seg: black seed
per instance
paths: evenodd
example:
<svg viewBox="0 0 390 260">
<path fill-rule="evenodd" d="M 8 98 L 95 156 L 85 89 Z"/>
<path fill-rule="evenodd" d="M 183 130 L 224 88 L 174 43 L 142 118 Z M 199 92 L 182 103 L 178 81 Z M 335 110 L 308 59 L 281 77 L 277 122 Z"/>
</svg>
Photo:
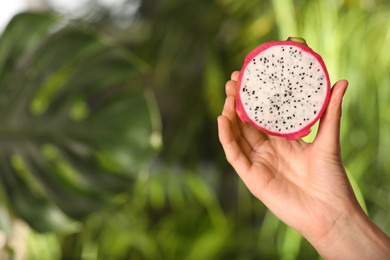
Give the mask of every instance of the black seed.
<svg viewBox="0 0 390 260">
<path fill-rule="evenodd" d="M 314 114 L 317 114 L 317 111 L 315 109 Z"/>
</svg>

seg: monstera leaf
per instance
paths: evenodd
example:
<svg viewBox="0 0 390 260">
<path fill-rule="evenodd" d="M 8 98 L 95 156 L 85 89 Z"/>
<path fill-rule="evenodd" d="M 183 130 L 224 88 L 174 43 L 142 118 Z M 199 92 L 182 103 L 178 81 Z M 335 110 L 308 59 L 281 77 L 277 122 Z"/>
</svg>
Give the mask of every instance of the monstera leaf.
<svg viewBox="0 0 390 260">
<path fill-rule="evenodd" d="M 86 26 L 69 23 L 50 13 L 23 13 L 14 17 L 0 38 L 0 176 L 3 201 L 15 215 L 25 220 L 30 226 L 39 231 L 68 231 L 74 229 L 77 222 L 99 208 L 115 194 L 131 189 L 133 181 L 137 174 L 151 159 L 159 142 L 159 116 L 155 108 L 152 97 L 144 85 L 144 70 L 148 68 L 130 52 L 117 46 L 111 46 L 108 39 L 102 37 Z"/>
</svg>

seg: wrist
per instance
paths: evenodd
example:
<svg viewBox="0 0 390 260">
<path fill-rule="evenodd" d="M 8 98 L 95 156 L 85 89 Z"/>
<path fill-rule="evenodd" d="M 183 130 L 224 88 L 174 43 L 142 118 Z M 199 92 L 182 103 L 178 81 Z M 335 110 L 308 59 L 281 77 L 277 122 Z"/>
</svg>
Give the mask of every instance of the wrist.
<svg viewBox="0 0 390 260">
<path fill-rule="evenodd" d="M 321 237 L 312 239 L 312 241 L 308 238 L 320 255 L 327 259 L 385 259 L 390 256 L 390 238 L 378 228 L 366 215 L 361 208 L 349 210 L 346 214 L 341 215 L 333 224 L 329 231 Z"/>
</svg>

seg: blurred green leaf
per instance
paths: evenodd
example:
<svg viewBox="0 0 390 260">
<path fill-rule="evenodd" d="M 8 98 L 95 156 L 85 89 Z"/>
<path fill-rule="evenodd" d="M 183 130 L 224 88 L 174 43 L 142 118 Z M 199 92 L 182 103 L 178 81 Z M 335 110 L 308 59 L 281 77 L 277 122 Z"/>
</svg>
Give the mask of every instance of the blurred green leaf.
<svg viewBox="0 0 390 260">
<path fill-rule="evenodd" d="M 133 54 L 117 46 L 110 46 L 92 29 L 62 22 L 60 18 L 48 13 L 22 13 L 13 19 L 0 39 L 0 67 L 8 68 L 1 70 L 0 84 L 0 141 L 2 148 L 0 152 L 2 186 L 7 191 L 6 197 L 12 210 L 38 231 L 73 231 L 76 224 L 69 218 L 82 219 L 98 209 L 114 195 L 132 188 L 133 182 L 138 173 L 151 159 L 158 144 L 152 147 L 151 137 L 157 135 L 161 128 L 156 107 L 152 107 L 153 97 L 146 89 L 143 84 L 145 68 Z"/>
<path fill-rule="evenodd" d="M 220 113 L 221 108 L 224 102 L 223 87 L 225 83 L 224 73 L 223 68 L 221 64 L 219 64 L 219 60 L 211 54 L 207 58 L 208 61 L 205 69 L 204 82 L 204 86 L 203 86 L 205 94 L 204 95 L 209 109 L 209 113 L 215 117 L 217 117 Z M 213 53 L 211 50 L 210 53 Z"/>
<path fill-rule="evenodd" d="M 27 255 L 28 259 L 35 260 L 47 260 L 60 259 L 61 255 L 60 244 L 58 237 L 54 234 L 45 234 L 37 233 L 29 229 L 27 239 L 27 245 L 28 251 Z"/>
<path fill-rule="evenodd" d="M 223 230 L 218 229 L 214 230 L 207 232 L 191 243 L 190 249 L 188 254 L 185 258 L 190 260 L 191 259 L 195 260 L 200 259 L 215 259 L 218 255 L 223 247 L 226 243 L 229 238 L 228 230 Z"/>
<path fill-rule="evenodd" d="M 283 241 L 281 245 L 280 252 L 281 259 L 286 260 L 292 260 L 297 259 L 300 249 L 302 239 L 302 235 L 295 230 L 291 228 L 287 227 L 284 236 Z"/>
<path fill-rule="evenodd" d="M 297 25 L 295 17 L 296 13 L 294 6 L 294 2 L 291 0 L 276 0 L 272 1 L 274 8 L 275 17 L 277 21 L 279 32 L 279 38 L 282 39 L 286 39 L 291 36 L 296 36 L 297 34 Z"/>
</svg>

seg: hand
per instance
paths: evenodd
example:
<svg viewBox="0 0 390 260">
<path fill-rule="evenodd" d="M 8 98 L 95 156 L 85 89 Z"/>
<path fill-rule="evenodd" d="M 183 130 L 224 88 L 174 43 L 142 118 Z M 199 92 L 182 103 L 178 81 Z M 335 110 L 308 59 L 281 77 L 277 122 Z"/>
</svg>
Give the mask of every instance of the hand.
<svg viewBox="0 0 390 260">
<path fill-rule="evenodd" d="M 260 200 L 279 218 L 288 225 L 297 230 L 309 240 L 324 256 L 328 254 L 321 249 L 332 242 L 328 241 L 338 235 L 337 230 L 357 216 L 366 224 L 367 220 L 353 192 L 341 160 L 339 135 L 342 99 L 348 85 L 348 81 L 338 81 L 332 89 L 329 105 L 321 119 L 317 135 L 313 143 L 307 143 L 302 140 L 289 140 L 282 137 L 268 136 L 246 123 L 242 123 L 237 116 L 235 110 L 235 101 L 237 89 L 237 81 L 239 72 L 234 72 L 226 85 L 226 99 L 222 114 L 218 119 L 219 137 L 227 158 L 249 190 Z"/>
<path fill-rule="evenodd" d="M 269 136 L 259 131 L 250 125 L 240 121 L 235 112 L 235 100 L 238 72 L 234 72 L 231 79 L 226 85 L 226 92 L 227 96 L 222 114 L 218 119 L 219 123 L 219 136 L 228 160 L 252 193 L 258 198 L 277 216 L 286 223 L 304 234 L 315 233 L 319 237 L 325 235 L 338 217 L 338 209 L 356 205 L 356 200 L 348 181 L 341 161 L 339 149 L 339 131 L 341 112 L 341 101 L 347 86 L 347 81 L 338 82 L 333 89 L 329 105 L 322 119 L 316 139 L 313 143 L 309 144 L 301 140 L 289 140 L 285 138 Z M 332 219 L 327 219 L 329 215 Z"/>
</svg>

